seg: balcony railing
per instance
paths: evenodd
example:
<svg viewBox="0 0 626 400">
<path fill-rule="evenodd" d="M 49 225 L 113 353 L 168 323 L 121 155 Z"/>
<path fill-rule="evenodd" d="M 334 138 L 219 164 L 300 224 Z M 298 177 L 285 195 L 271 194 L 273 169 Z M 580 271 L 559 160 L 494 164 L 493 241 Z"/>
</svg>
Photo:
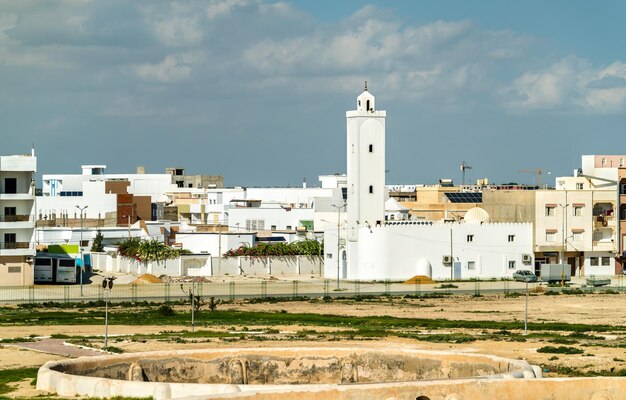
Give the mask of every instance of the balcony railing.
<svg viewBox="0 0 626 400">
<path fill-rule="evenodd" d="M 0 250 L 11 250 L 26 249 L 30 249 L 34 248 L 34 243 L 30 242 L 0 242 Z"/>
<path fill-rule="evenodd" d="M 594 227 L 599 227 L 613 225 L 613 221 L 615 220 L 615 216 L 613 215 L 599 215 L 593 217 L 594 219 Z"/>
<path fill-rule="evenodd" d="M 34 216 L 30 215 L 0 215 L 0 222 L 30 222 L 34 221 Z"/>
</svg>

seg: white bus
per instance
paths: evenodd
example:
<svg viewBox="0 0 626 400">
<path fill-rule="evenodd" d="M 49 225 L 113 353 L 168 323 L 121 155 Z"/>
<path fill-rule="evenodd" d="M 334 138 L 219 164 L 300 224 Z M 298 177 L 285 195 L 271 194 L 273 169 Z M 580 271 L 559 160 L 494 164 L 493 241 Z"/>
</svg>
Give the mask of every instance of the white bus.
<svg viewBox="0 0 626 400">
<path fill-rule="evenodd" d="M 34 283 L 52 283 L 54 280 L 53 259 L 49 257 L 36 257 L 34 264 Z"/>
<path fill-rule="evenodd" d="M 56 278 L 55 281 L 57 283 L 76 283 L 77 271 L 76 266 L 76 262 L 74 258 L 57 258 Z"/>
</svg>

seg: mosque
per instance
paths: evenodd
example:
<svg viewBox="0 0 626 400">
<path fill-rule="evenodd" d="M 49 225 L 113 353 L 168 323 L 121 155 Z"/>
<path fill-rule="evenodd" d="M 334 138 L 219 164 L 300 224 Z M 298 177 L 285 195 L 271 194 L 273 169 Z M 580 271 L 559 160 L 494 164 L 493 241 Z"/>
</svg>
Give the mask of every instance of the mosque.
<svg viewBox="0 0 626 400">
<path fill-rule="evenodd" d="M 485 210 L 478 208 L 469 210 L 462 222 L 412 220 L 403 211 L 402 206 L 388 196 L 385 184 L 385 131 L 386 111 L 377 109 L 375 97 L 368 91 L 366 82 L 364 91 L 357 98 L 356 110 L 346 111 L 347 127 L 347 187 L 345 199 L 346 212 L 337 225 L 327 224 L 324 231 L 324 277 L 331 279 L 368 280 L 405 280 L 417 275 L 423 275 L 435 279 L 482 279 L 511 277 L 516 270 L 533 270 L 533 227 L 531 223 L 491 223 Z"/>
</svg>

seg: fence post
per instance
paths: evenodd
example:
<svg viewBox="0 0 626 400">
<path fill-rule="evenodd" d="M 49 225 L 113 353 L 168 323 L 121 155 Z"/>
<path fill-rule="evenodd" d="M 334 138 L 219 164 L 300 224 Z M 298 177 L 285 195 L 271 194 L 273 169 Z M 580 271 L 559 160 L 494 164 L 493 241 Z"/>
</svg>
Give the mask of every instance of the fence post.
<svg viewBox="0 0 626 400">
<path fill-rule="evenodd" d="M 392 294 L 390 292 L 390 282 L 387 278 L 384 283 L 385 287 L 384 293 L 383 294 L 388 296 L 388 295 Z"/>
<path fill-rule="evenodd" d="M 171 302 L 170 301 L 170 283 L 168 282 L 166 282 L 164 286 L 164 301 L 167 303 Z"/>
<path fill-rule="evenodd" d="M 35 302 L 34 295 L 35 291 L 34 286 L 30 286 L 29 289 L 29 303 L 32 304 Z"/>
<path fill-rule="evenodd" d="M 293 297 L 297 297 L 298 295 L 298 282 L 299 281 L 296 280 L 292 281 L 292 291 Z"/>
<path fill-rule="evenodd" d="M 137 286 L 136 284 L 132 284 L 131 286 L 131 290 L 132 302 L 135 303 L 137 302 Z"/>
<path fill-rule="evenodd" d="M 421 281 L 418 279 L 415 280 L 414 289 L 414 295 L 415 297 L 419 297 L 420 293 L 420 285 Z"/>
<path fill-rule="evenodd" d="M 261 297 L 263 298 L 267 298 L 267 283 L 266 281 L 262 281 L 261 284 Z"/>
<path fill-rule="evenodd" d="M 477 278 L 475 281 L 475 291 L 474 296 L 479 297 L 480 295 L 480 280 Z"/>
<path fill-rule="evenodd" d="M 355 297 L 359 297 L 360 295 L 360 281 L 356 280 L 354 282 L 354 295 Z"/>
<path fill-rule="evenodd" d="M 229 282 L 229 296 L 230 300 L 234 300 L 235 296 L 235 283 L 236 282 L 233 281 Z"/>
<path fill-rule="evenodd" d="M 98 301 L 102 301 L 103 297 L 103 287 L 100 285 L 98 285 L 98 295 L 97 293 L 98 297 Z"/>
<path fill-rule="evenodd" d="M 507 280 L 502 281 L 504 282 L 504 294 L 507 295 L 509 294 L 509 281 Z"/>
<path fill-rule="evenodd" d="M 329 281 L 330 280 L 326 279 L 324 281 L 324 297 L 328 297 L 329 291 Z"/>
</svg>

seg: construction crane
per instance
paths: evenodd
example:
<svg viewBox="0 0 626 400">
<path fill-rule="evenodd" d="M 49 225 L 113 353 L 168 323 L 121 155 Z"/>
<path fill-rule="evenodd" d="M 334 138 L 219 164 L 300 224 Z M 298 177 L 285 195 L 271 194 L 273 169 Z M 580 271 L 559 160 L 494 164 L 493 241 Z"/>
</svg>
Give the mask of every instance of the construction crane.
<svg viewBox="0 0 626 400">
<path fill-rule="evenodd" d="M 536 175 L 537 179 L 537 185 L 540 189 L 541 187 L 541 178 L 542 172 L 543 172 L 541 168 L 536 168 L 538 169 L 524 169 L 518 170 L 518 172 L 531 173 Z"/>
<path fill-rule="evenodd" d="M 472 167 L 466 164 L 465 161 L 462 161 L 460 165 L 460 169 L 462 173 L 462 185 L 466 184 L 465 183 L 465 171 L 468 169 L 472 169 Z"/>
</svg>

